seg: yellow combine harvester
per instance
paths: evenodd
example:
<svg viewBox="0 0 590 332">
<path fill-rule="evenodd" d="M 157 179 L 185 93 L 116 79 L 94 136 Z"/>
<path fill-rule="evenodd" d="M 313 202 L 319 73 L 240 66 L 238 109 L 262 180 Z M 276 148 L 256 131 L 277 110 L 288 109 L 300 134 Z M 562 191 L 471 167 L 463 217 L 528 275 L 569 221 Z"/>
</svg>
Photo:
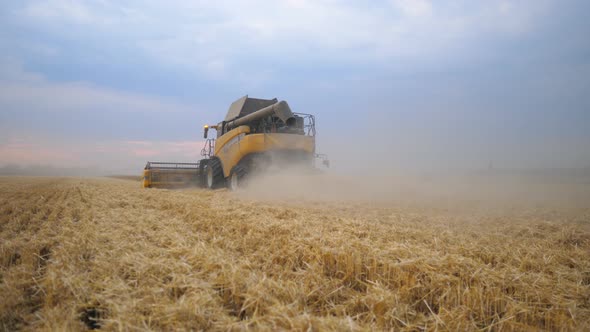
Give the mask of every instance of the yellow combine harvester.
<svg viewBox="0 0 590 332">
<path fill-rule="evenodd" d="M 316 159 L 320 158 L 325 166 L 330 165 L 325 156 L 316 154 L 315 139 L 315 118 L 312 114 L 293 113 L 285 101 L 250 98 L 246 95 L 232 103 L 224 120 L 217 124 L 204 126 L 204 137 L 207 141 L 201 153 L 205 158 L 195 163 L 148 162 L 143 172 L 143 187 L 155 187 L 201 186 L 213 189 L 226 185 L 234 191 L 253 173 L 263 173 L 276 168 L 282 168 L 294 166 L 313 169 Z M 217 139 L 208 139 L 208 132 L 211 128 L 217 131 Z"/>
</svg>

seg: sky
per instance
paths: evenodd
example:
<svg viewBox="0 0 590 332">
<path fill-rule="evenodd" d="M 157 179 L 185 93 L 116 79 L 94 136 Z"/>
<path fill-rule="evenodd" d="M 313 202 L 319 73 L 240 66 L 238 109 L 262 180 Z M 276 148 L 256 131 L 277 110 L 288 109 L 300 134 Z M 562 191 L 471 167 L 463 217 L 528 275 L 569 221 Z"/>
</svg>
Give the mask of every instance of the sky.
<svg viewBox="0 0 590 332">
<path fill-rule="evenodd" d="M 479 169 L 491 164 L 500 168 L 565 168 L 590 166 L 590 36 L 589 1 L 575 0 L 468 1 L 378 0 L 369 2 L 345 0 L 207 1 L 121 1 L 26 0 L 0 2 L 0 165 L 78 167 L 110 172 L 139 173 L 147 160 L 190 162 L 200 159 L 203 125 L 221 120 L 232 102 L 243 95 L 288 101 L 293 111 L 316 114 L 318 151 L 329 154 L 334 170 L 359 169 L 372 164 L 394 169 Z"/>
</svg>

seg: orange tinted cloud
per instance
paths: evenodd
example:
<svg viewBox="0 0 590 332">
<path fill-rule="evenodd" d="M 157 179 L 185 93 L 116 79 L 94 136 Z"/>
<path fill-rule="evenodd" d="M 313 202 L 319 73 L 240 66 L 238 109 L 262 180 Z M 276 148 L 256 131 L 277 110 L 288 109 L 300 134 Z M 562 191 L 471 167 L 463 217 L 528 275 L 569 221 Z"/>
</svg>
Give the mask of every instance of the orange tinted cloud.
<svg viewBox="0 0 590 332">
<path fill-rule="evenodd" d="M 10 140 L 6 143 L 0 143 L 0 166 L 8 164 L 16 164 L 25 166 L 32 165 L 49 165 L 59 167 L 97 167 L 104 170 L 123 170 L 132 171 L 136 169 L 140 169 L 147 160 L 155 160 L 186 162 L 195 162 L 201 158 L 200 153 L 203 143 L 198 141 L 119 141 L 89 142 L 55 141 L 51 142 L 38 138 L 20 138 Z"/>
<path fill-rule="evenodd" d="M 154 149 L 135 149 L 131 151 L 135 156 L 150 157 L 159 155 L 162 152 Z"/>
<path fill-rule="evenodd" d="M 7 163 L 24 164 L 54 164 L 54 162 L 65 163 L 70 163 L 76 161 L 76 155 L 71 151 L 63 147 L 31 143 L 19 142 L 17 139 L 4 144 L 0 144 L 0 163 L 7 164 Z"/>
</svg>

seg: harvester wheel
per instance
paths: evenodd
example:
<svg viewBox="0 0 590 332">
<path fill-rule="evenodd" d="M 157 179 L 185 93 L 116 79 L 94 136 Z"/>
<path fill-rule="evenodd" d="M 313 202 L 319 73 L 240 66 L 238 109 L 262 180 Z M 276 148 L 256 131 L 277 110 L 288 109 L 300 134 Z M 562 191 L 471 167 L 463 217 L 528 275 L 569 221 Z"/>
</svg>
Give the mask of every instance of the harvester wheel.
<svg viewBox="0 0 590 332">
<path fill-rule="evenodd" d="M 233 168 L 230 174 L 230 176 L 228 180 L 228 188 L 233 191 L 235 191 L 239 188 L 243 186 L 243 182 L 244 178 L 247 173 L 247 171 L 245 167 L 241 166 L 238 165 Z"/>
<path fill-rule="evenodd" d="M 223 182 L 224 177 L 221 162 L 219 159 L 215 158 L 209 161 L 206 167 L 206 184 L 207 188 L 211 189 L 215 189 L 219 187 Z"/>
</svg>

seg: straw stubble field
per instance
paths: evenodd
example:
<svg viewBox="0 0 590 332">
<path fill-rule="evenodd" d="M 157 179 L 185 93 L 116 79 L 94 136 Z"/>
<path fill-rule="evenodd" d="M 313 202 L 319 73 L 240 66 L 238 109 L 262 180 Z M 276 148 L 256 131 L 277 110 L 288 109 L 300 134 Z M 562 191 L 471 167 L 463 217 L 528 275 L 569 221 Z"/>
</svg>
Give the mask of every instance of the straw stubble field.
<svg viewBox="0 0 590 332">
<path fill-rule="evenodd" d="M 414 330 L 590 330 L 590 234 L 587 210 L 563 211 L 524 210 L 493 214 L 477 212 L 459 213 L 446 209 L 341 201 L 295 202 L 285 203 L 247 198 L 222 190 L 141 190 L 138 182 L 114 179 L 39 178 L 0 178 L 0 330 L 81 330 L 91 328 L 111 330 L 241 330 L 246 328 L 270 330 L 370 330 L 375 329 Z"/>
</svg>

